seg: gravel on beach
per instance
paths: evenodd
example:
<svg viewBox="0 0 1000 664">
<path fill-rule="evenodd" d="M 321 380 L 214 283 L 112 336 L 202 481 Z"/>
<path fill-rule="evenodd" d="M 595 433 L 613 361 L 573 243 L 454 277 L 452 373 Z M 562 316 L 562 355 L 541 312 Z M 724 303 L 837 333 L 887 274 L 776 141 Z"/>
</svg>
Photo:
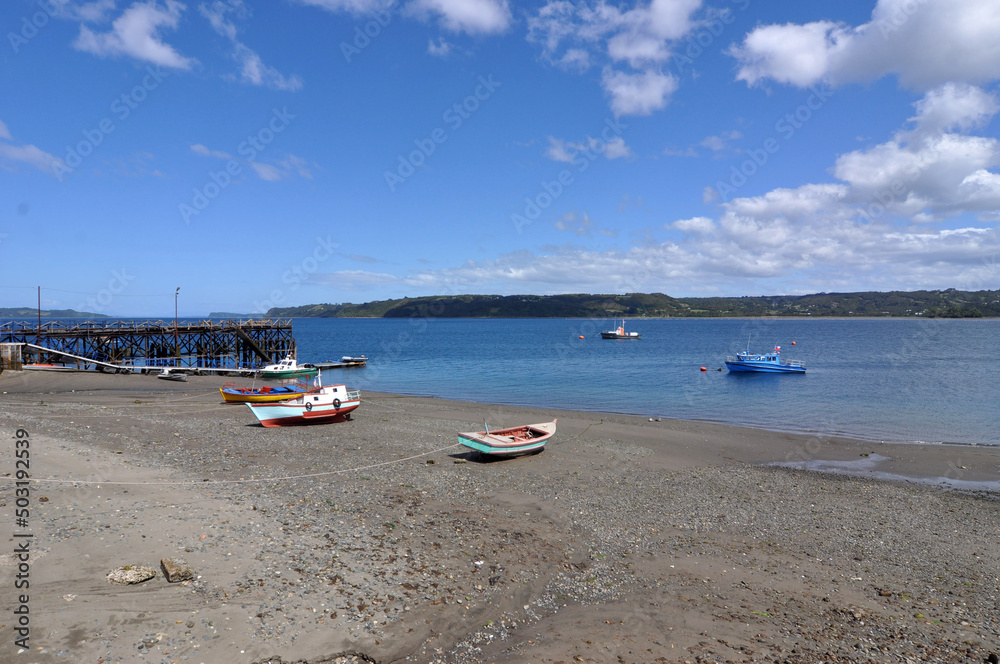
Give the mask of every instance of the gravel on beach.
<svg viewBox="0 0 1000 664">
<path fill-rule="evenodd" d="M 146 376 L 6 374 L 0 375 L 0 423 L 8 441 L 20 427 L 31 435 L 31 477 L 31 490 L 31 649 L 19 655 L 11 637 L 0 644 L 0 661 L 47 662 L 447 663 L 580 662 L 987 662 L 1000 651 L 1000 505 L 996 491 L 947 491 L 930 481 L 886 481 L 866 476 L 824 474 L 774 466 L 790 458 L 851 460 L 876 455 L 921 467 L 913 479 L 935 478 L 957 467 L 981 482 L 1000 479 L 1000 462 L 991 448 L 885 445 L 622 415 L 516 408 L 367 392 L 350 423 L 263 429 L 244 405 L 222 405 L 216 378 L 194 377 L 187 383 L 167 386 Z M 456 431 L 543 421 L 559 417 L 559 430 L 541 454 L 486 462 L 456 443 Z M 141 564 L 158 569 L 162 558 L 184 559 L 195 578 L 171 585 L 162 575 L 132 586 L 108 583 L 106 574 L 122 565 Z M 0 450 L 0 518 L 12 548 L 14 527 L 13 448 L 12 442 Z M 11 634 L 15 560 L 3 550 L 0 575 L 5 598 L 0 633 Z"/>
</svg>

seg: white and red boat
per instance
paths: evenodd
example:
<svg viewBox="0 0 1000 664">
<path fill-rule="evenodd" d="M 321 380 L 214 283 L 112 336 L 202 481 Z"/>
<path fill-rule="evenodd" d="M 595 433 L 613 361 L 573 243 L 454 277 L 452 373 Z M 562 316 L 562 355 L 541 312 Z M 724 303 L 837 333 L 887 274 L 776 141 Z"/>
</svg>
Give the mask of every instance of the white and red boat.
<svg viewBox="0 0 1000 664">
<path fill-rule="evenodd" d="M 275 403 L 247 403 L 247 405 L 264 427 L 275 427 L 340 422 L 350 419 L 350 413 L 361 405 L 360 391 L 348 391 L 345 385 L 335 385 L 321 388 L 307 392 L 298 397 Z"/>
</svg>

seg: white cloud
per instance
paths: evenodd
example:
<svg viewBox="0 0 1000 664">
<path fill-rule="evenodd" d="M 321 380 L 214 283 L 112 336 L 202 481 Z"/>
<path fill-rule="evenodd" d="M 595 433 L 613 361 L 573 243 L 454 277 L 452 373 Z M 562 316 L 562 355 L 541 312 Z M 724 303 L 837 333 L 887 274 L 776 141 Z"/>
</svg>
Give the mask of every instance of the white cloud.
<svg viewBox="0 0 1000 664">
<path fill-rule="evenodd" d="M 394 0 L 296 0 L 302 4 L 314 6 L 333 12 L 345 12 L 357 15 L 371 14 L 377 12 L 388 10 L 394 4 Z"/>
<path fill-rule="evenodd" d="M 43 151 L 34 145 L 13 145 L 0 143 L 0 158 L 10 162 L 26 164 L 51 175 L 57 175 L 57 168 L 63 163 L 60 159 Z"/>
<path fill-rule="evenodd" d="M 567 163 L 572 163 L 577 156 L 583 154 L 592 160 L 594 156 L 602 154 L 609 160 L 634 156 L 633 152 L 621 136 L 616 136 L 606 143 L 600 139 L 593 138 L 588 136 L 585 141 L 579 142 L 568 141 L 550 136 L 548 138 L 549 144 L 544 154 L 551 160 Z"/>
<path fill-rule="evenodd" d="M 917 116 L 911 119 L 916 123 L 920 132 L 938 132 L 956 129 L 966 130 L 973 127 L 981 126 L 990 120 L 1000 109 L 997 99 L 994 95 L 969 84 L 950 82 L 938 88 L 930 91 L 917 104 Z"/>
<path fill-rule="evenodd" d="M 602 2 L 586 3 L 572 3 L 565 0 L 551 0 L 528 19 L 528 40 L 543 45 L 543 53 L 550 61 L 557 62 L 562 59 L 558 54 L 561 48 L 602 51 L 613 60 L 627 63 L 636 68 L 643 68 L 664 63 L 669 57 L 671 44 L 680 39 L 690 31 L 694 24 L 691 16 L 701 7 L 701 0 L 653 0 L 647 4 L 638 1 L 634 8 L 626 10 Z"/>
<path fill-rule="evenodd" d="M 256 52 L 237 39 L 237 30 L 235 24 L 227 18 L 227 14 L 232 13 L 241 18 L 246 18 L 248 13 L 241 0 L 230 0 L 226 2 L 217 0 L 210 5 L 200 5 L 199 10 L 220 36 L 226 37 L 232 44 L 232 57 L 240 66 L 241 80 L 252 85 L 268 87 L 275 90 L 296 91 L 303 87 L 302 79 L 295 75 L 287 77 L 274 68 L 266 65 Z"/>
<path fill-rule="evenodd" d="M 942 219 L 960 213 L 978 214 L 982 219 L 994 219 L 1000 212 L 1000 193 L 996 175 L 987 170 L 1000 164 L 1000 140 L 950 132 L 954 129 L 966 129 L 983 124 L 1000 110 L 1000 106 L 994 97 L 977 88 L 965 85 L 947 84 L 929 92 L 916 105 L 917 115 L 909 120 L 916 128 L 898 132 L 892 139 L 868 150 L 850 152 L 839 157 L 833 170 L 835 176 L 849 185 L 852 197 L 864 201 L 874 201 L 889 214 L 909 217 L 920 223 Z"/>
<path fill-rule="evenodd" d="M 63 164 L 62 160 L 42 150 L 34 145 L 15 145 L 7 143 L 0 143 L 0 160 L 16 164 L 21 163 L 29 165 L 36 169 L 52 175 L 57 175 L 57 168 Z M 8 128 L 4 122 L 0 120 L 0 139 L 12 142 L 13 138 Z"/>
<path fill-rule="evenodd" d="M 555 161 L 570 163 L 572 162 L 575 149 L 572 148 L 572 144 L 568 145 L 564 140 L 549 136 L 549 146 L 546 151 L 546 156 Z"/>
<path fill-rule="evenodd" d="M 676 78 L 671 75 L 652 70 L 648 70 L 640 74 L 615 71 L 608 67 L 602 73 L 602 85 L 611 102 L 611 107 L 616 116 L 637 115 L 648 115 L 665 107 L 669 96 L 677 89 L 678 83 Z"/>
<path fill-rule="evenodd" d="M 584 49 L 571 48 L 567 50 L 557 64 L 567 69 L 572 69 L 580 71 L 586 71 L 590 66 L 590 54 Z"/>
<path fill-rule="evenodd" d="M 574 211 L 563 214 L 554 224 L 555 228 L 560 231 L 569 231 L 578 236 L 589 236 L 595 229 L 595 225 L 586 212 L 580 213 Z"/>
<path fill-rule="evenodd" d="M 735 47 L 730 51 L 742 64 L 736 79 L 747 81 L 751 86 L 767 76 L 779 82 L 805 87 L 819 81 L 826 76 L 830 68 L 831 52 L 843 48 L 844 32 L 837 24 L 829 22 L 815 22 L 803 25 L 787 24 L 758 27 L 747 36 L 742 45 Z"/>
<path fill-rule="evenodd" d="M 663 155 L 668 156 L 697 157 L 699 153 L 692 147 L 690 146 L 682 150 L 669 147 L 665 148 L 662 152 Z"/>
<path fill-rule="evenodd" d="M 635 156 L 632 151 L 625 143 L 624 139 L 620 136 L 618 136 L 609 141 L 605 149 L 605 157 L 610 160 Z"/>
<path fill-rule="evenodd" d="M 190 146 L 192 151 L 199 155 L 227 159 L 232 159 L 233 157 L 228 153 L 221 151 L 212 150 L 201 144 L 194 144 Z"/>
<path fill-rule="evenodd" d="M 113 23 L 110 32 L 96 33 L 86 26 L 81 24 L 79 35 L 74 43 L 75 48 L 101 56 L 125 55 L 166 67 L 178 69 L 189 69 L 196 61 L 182 56 L 172 47 L 162 42 L 159 33 L 162 28 L 174 28 L 178 26 L 184 5 L 176 0 L 166 0 L 162 8 L 157 0 L 146 2 L 137 2 L 124 11 Z"/>
<path fill-rule="evenodd" d="M 243 81 L 259 86 L 263 86 L 275 90 L 296 91 L 302 88 L 303 84 L 302 80 L 298 75 L 285 76 L 272 67 L 265 65 L 258 54 L 241 43 L 236 42 L 233 56 L 242 66 L 241 73 Z"/>
<path fill-rule="evenodd" d="M 77 3 L 70 0 L 48 0 L 47 5 L 53 15 L 60 18 L 88 22 L 104 22 L 115 8 L 115 0 L 96 0 L 92 2 Z"/>
<path fill-rule="evenodd" d="M 980 90 L 943 85 L 927 93 L 916 105 L 917 113 L 888 142 L 840 156 L 832 170 L 835 180 L 779 189 L 725 201 L 714 218 L 704 216 L 675 220 L 660 227 L 677 239 L 643 243 L 624 250 L 595 251 L 569 245 L 540 252 L 523 251 L 488 260 L 398 278 L 398 284 L 434 292 L 442 288 L 508 293 L 663 291 L 681 293 L 709 290 L 738 294 L 848 290 L 881 290 L 955 287 L 962 289 L 1000 288 L 996 259 L 1000 250 L 1000 140 L 953 131 L 980 125 L 999 112 L 991 96 Z M 579 236 L 589 235 L 594 229 L 588 216 L 572 212 L 556 221 L 556 229 Z M 576 144 L 562 142 L 564 150 L 576 149 Z"/>
<path fill-rule="evenodd" d="M 998 80 L 1000 71 L 1000 5 L 994 0 L 878 0 L 869 22 L 855 27 L 826 21 L 803 24 L 766 25 L 754 29 L 740 44 L 729 51 L 741 63 L 737 78 L 752 85 L 767 78 L 801 87 L 825 81 L 834 84 L 869 81 L 894 72 L 905 86 L 917 89 L 928 89 L 950 81 L 982 83 Z"/>
<path fill-rule="evenodd" d="M 444 40 L 444 38 L 440 38 L 437 44 L 433 39 L 429 40 L 428 47 L 428 53 L 438 57 L 446 57 L 451 53 L 452 45 Z"/>
<path fill-rule="evenodd" d="M 507 30 L 511 21 L 511 14 L 506 0 L 412 0 L 406 6 L 405 12 L 423 18 L 437 17 L 444 28 L 454 32 L 465 32 L 471 34 L 501 33 Z"/>
<path fill-rule="evenodd" d="M 312 173 L 306 160 L 295 155 L 288 154 L 284 159 L 278 161 L 277 165 L 283 169 L 289 174 L 294 173 L 301 177 L 308 179 L 312 179 Z"/>
<path fill-rule="evenodd" d="M 729 142 L 742 138 L 742 133 L 738 131 L 732 130 L 723 132 L 718 135 L 708 136 L 701 141 L 700 145 L 709 149 L 715 152 L 720 152 L 729 148 Z"/>
<path fill-rule="evenodd" d="M 543 57 L 555 65 L 583 72 L 597 59 L 605 60 L 601 83 L 616 115 L 647 115 L 664 107 L 670 94 L 677 89 L 677 78 L 662 73 L 660 67 L 669 60 L 673 50 L 696 24 L 692 16 L 701 6 L 701 0 L 652 0 L 648 3 L 638 2 L 630 9 L 615 7 L 601 0 L 574 3 L 566 0 L 550 0 L 528 19 L 528 40 L 542 46 Z"/>
<path fill-rule="evenodd" d="M 250 165 L 261 179 L 272 182 L 281 180 L 286 177 L 287 173 L 274 165 L 257 162 L 250 162 Z"/>
<path fill-rule="evenodd" d="M 707 217 L 694 217 L 694 218 L 683 220 L 678 220 L 667 226 L 689 233 L 708 234 L 715 230 L 715 224 L 713 220 Z"/>
<path fill-rule="evenodd" d="M 295 175 L 308 179 L 312 179 L 312 173 L 306 160 L 298 156 L 290 154 L 274 163 L 250 162 L 250 165 L 259 177 L 265 181 L 274 182 L 291 178 Z"/>
<path fill-rule="evenodd" d="M 403 279 L 395 275 L 384 273 L 378 273 L 359 270 L 346 270 L 325 274 L 315 274 L 309 276 L 310 282 L 322 285 L 329 285 L 340 289 L 365 291 L 373 287 L 397 285 L 404 283 Z"/>
<path fill-rule="evenodd" d="M 470 34 L 489 34 L 505 32 L 510 26 L 512 18 L 507 0 L 410 0 L 400 8 L 403 14 L 425 20 L 437 19 L 444 29 L 457 33 L 464 32 Z M 314 6 L 336 13 L 345 12 L 359 17 L 370 16 L 382 16 L 394 11 L 395 0 L 296 0 L 302 4 Z"/>
</svg>

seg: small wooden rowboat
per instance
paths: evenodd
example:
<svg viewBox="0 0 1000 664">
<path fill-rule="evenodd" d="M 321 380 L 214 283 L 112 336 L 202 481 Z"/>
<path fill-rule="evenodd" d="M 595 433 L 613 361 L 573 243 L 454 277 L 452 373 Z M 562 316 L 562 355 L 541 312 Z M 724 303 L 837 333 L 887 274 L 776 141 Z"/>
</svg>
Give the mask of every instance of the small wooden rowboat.
<svg viewBox="0 0 1000 664">
<path fill-rule="evenodd" d="M 457 437 L 460 444 L 487 455 L 498 456 L 511 456 L 531 452 L 540 452 L 546 443 L 555 433 L 557 420 L 551 422 L 517 426 L 505 429 L 490 431 L 488 427 L 483 432 L 460 432 Z"/>
</svg>

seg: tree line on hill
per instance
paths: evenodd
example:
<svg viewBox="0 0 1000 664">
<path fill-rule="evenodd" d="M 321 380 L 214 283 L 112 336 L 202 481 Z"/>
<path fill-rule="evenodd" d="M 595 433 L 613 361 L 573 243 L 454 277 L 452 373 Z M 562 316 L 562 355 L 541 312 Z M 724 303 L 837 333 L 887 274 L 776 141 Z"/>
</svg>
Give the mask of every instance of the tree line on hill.
<svg viewBox="0 0 1000 664">
<path fill-rule="evenodd" d="M 109 316 L 103 314 L 88 312 L 82 312 L 71 309 L 59 309 L 55 310 L 41 310 L 40 314 L 41 318 L 49 319 L 60 318 L 108 318 Z M 31 320 L 36 319 L 39 315 L 39 311 L 37 308 L 25 307 L 0 307 L 0 317 L 7 320 L 15 319 L 22 320 Z"/>
<path fill-rule="evenodd" d="M 273 308 L 266 313 L 270 317 L 342 317 L 407 318 L 412 317 L 479 318 L 698 317 L 751 317 L 774 316 L 805 317 L 906 317 L 963 318 L 1000 317 L 1000 291 L 970 291 L 946 290 L 900 292 L 821 293 L 806 295 L 676 298 L 661 293 L 539 295 L 479 295 L 433 296 L 376 301 L 364 303 L 319 304 Z"/>
</svg>

